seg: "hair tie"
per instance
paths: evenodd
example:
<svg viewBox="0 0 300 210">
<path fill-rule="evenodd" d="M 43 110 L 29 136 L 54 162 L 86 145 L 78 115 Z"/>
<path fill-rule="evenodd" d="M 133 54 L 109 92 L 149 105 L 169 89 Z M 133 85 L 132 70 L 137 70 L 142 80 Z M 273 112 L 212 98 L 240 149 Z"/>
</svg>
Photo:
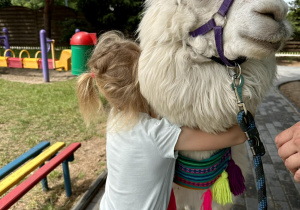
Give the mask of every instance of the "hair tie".
<svg viewBox="0 0 300 210">
<path fill-rule="evenodd" d="M 95 76 L 93 72 L 91 72 L 91 77 L 94 78 L 95 78 Z"/>
</svg>

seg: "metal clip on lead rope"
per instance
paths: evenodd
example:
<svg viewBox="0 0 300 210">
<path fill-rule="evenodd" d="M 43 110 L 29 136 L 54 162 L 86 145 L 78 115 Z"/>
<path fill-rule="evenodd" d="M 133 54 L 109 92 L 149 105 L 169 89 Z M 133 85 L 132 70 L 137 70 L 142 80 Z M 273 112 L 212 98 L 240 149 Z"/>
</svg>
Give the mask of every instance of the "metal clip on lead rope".
<svg viewBox="0 0 300 210">
<path fill-rule="evenodd" d="M 234 92 L 237 100 L 237 104 L 239 108 L 240 112 L 241 111 L 243 110 L 247 116 L 247 112 L 246 105 L 243 103 L 242 98 L 242 90 L 244 83 L 244 79 L 242 75 L 241 74 L 241 68 L 239 64 L 235 64 L 237 65 L 235 67 L 231 67 L 227 66 L 228 75 L 230 76 L 233 82 L 232 81 L 232 85 L 231 85 Z M 231 71 L 233 71 L 237 69 L 238 71 L 231 74 Z"/>
<path fill-rule="evenodd" d="M 265 149 L 263 144 L 260 139 L 258 130 L 257 130 L 254 119 L 251 113 L 247 111 L 246 106 L 242 100 L 242 90 L 244 83 L 244 79 L 241 73 L 241 66 L 237 64 L 233 67 L 227 67 L 228 74 L 232 80 L 232 85 L 231 85 L 236 97 L 238 106 L 240 111 L 238 113 L 237 118 L 239 125 L 246 135 L 248 139 L 248 143 L 250 147 L 251 151 L 253 155 L 253 161 L 255 170 L 257 186 L 258 196 L 258 209 L 263 210 L 267 209 L 267 201 L 266 192 L 265 177 L 261 158 L 265 153 Z"/>
</svg>

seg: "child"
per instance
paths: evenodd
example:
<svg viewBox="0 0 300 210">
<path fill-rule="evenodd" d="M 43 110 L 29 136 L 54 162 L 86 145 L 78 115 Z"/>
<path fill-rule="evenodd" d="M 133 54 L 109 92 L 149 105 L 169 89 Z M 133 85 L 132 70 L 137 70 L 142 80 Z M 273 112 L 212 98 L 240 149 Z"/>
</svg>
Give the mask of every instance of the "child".
<svg viewBox="0 0 300 210">
<path fill-rule="evenodd" d="M 163 210 L 167 209 L 171 193 L 177 150 L 216 150 L 240 144 L 246 141 L 246 136 L 238 126 L 234 126 L 226 132 L 216 135 L 207 133 L 197 130 L 172 124 L 166 119 L 156 119 L 151 117 L 151 109 L 147 102 L 140 92 L 137 78 L 140 49 L 134 42 L 122 38 L 120 34 L 110 32 L 101 36 L 98 43 L 88 64 L 92 73 L 85 73 L 79 77 L 77 89 L 80 108 L 86 122 L 90 123 L 97 114 L 101 106 L 97 90 L 105 97 L 112 108 L 108 121 L 107 134 L 107 164 L 108 174 L 105 191 L 100 206 L 100 210 L 120 210 L 124 209 L 137 210 Z"/>
</svg>

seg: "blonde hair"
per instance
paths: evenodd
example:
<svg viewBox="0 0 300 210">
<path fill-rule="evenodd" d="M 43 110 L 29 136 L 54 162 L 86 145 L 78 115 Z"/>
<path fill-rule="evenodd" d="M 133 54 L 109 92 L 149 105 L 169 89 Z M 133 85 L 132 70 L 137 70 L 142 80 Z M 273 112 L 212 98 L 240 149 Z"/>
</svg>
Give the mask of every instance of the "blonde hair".
<svg viewBox="0 0 300 210">
<path fill-rule="evenodd" d="M 80 76 L 77 83 L 77 95 L 78 97 L 80 110 L 85 121 L 88 125 L 96 119 L 100 115 L 100 111 L 103 110 L 103 105 L 100 100 L 99 95 L 99 91 L 106 99 L 112 108 L 112 112 L 110 118 L 118 115 L 118 121 L 122 121 L 122 125 L 136 124 L 138 118 L 139 112 L 149 112 L 148 104 L 144 97 L 141 95 L 138 80 L 138 61 L 141 51 L 138 45 L 132 41 L 124 39 L 122 33 L 114 31 L 108 32 L 99 37 L 98 43 L 94 50 L 88 63 L 91 73 L 85 73 Z"/>
</svg>

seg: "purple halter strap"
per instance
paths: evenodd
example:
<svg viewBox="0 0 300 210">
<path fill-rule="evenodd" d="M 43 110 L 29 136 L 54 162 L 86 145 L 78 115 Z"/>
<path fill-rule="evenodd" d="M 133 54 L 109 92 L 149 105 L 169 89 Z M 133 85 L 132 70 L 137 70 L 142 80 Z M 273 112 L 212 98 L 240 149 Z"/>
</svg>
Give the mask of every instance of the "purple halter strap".
<svg viewBox="0 0 300 210">
<path fill-rule="evenodd" d="M 223 65 L 230 66 L 235 66 L 237 62 L 239 64 L 243 63 L 246 59 L 244 58 L 237 58 L 239 59 L 233 61 L 226 58 L 224 54 L 223 43 L 223 27 L 225 26 L 226 22 L 226 15 L 232 4 L 234 0 L 224 0 L 222 4 L 217 13 L 215 13 L 209 21 L 205 24 L 201 26 L 197 29 L 189 33 L 192 37 L 196 37 L 200 35 L 204 35 L 209 32 L 209 31 L 214 30 L 215 34 L 215 39 L 217 51 L 219 55 L 219 58 L 215 57 L 209 58 Z M 214 17 L 218 14 L 223 17 L 224 22 L 222 26 L 217 26 L 215 22 Z"/>
</svg>

